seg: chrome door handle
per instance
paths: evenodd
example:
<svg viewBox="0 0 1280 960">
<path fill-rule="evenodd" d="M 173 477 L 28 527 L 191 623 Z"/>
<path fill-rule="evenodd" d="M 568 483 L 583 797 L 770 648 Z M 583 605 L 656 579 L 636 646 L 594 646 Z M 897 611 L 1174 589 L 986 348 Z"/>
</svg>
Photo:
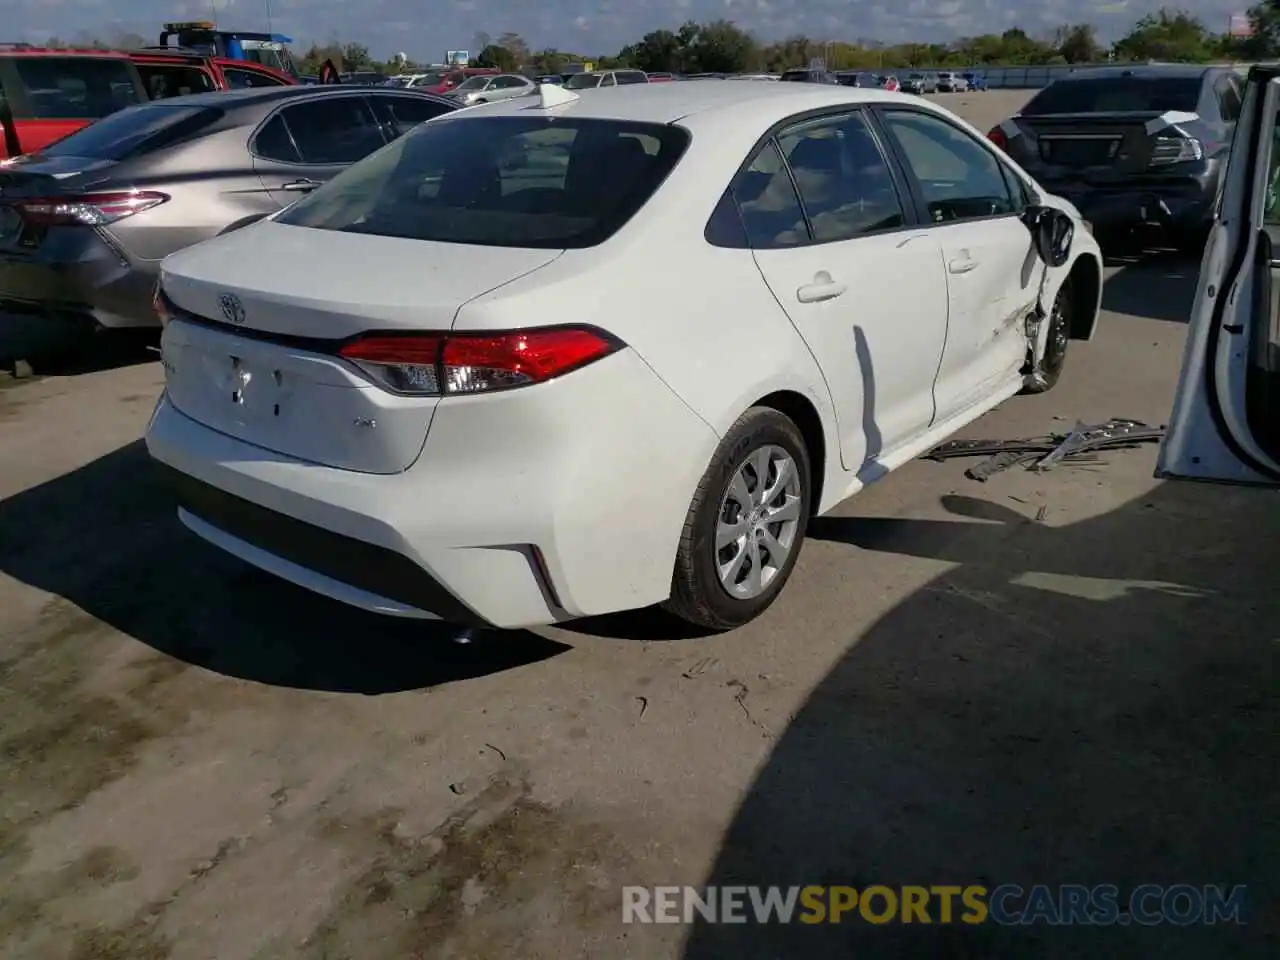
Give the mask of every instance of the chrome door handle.
<svg viewBox="0 0 1280 960">
<path fill-rule="evenodd" d="M 280 190 L 291 192 L 309 192 L 323 185 L 319 182 L 304 178 L 297 180 L 285 183 L 280 186 Z"/>
</svg>

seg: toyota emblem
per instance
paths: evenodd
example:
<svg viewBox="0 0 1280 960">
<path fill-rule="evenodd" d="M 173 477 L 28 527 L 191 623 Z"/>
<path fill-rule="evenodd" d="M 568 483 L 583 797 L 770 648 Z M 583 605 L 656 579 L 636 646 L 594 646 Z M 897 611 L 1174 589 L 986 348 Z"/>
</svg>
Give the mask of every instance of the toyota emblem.
<svg viewBox="0 0 1280 960">
<path fill-rule="evenodd" d="M 235 295 L 227 292 L 219 297 L 219 306 L 222 314 L 227 322 L 238 325 L 244 323 L 246 318 L 243 302 Z"/>
</svg>

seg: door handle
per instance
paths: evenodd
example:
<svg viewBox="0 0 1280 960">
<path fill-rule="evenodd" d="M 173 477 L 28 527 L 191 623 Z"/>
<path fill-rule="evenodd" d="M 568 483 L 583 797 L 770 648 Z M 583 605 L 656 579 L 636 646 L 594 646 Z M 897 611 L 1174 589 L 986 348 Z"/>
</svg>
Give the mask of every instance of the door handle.
<svg viewBox="0 0 1280 960">
<path fill-rule="evenodd" d="M 847 288 L 845 284 L 834 282 L 827 274 L 822 274 L 811 283 L 800 287 L 797 291 L 797 297 L 800 303 L 817 303 L 837 298 L 845 292 Z"/>
<path fill-rule="evenodd" d="M 965 257 L 953 259 L 948 262 L 948 269 L 951 274 L 964 274 L 972 271 L 979 265 L 978 261 Z"/>
<path fill-rule="evenodd" d="M 309 192 L 323 185 L 319 182 L 304 178 L 298 180 L 287 182 L 280 186 L 281 190 L 289 192 Z"/>
</svg>

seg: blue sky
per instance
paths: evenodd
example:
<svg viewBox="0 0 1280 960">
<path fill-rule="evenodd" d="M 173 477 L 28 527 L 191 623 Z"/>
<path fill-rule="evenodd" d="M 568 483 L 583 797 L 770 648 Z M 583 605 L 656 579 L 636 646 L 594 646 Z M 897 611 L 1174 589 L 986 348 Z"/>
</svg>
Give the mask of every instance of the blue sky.
<svg viewBox="0 0 1280 960">
<path fill-rule="evenodd" d="M 854 40 L 862 36 L 891 42 L 934 41 L 1003 30 L 1016 24 L 1032 34 L 1046 33 L 1064 22 L 1086 20 L 1097 25 L 1103 38 L 1116 39 L 1140 16 L 1162 6 L 1161 0 L 838 0 L 476 0 L 270 0 L 274 28 L 304 43 L 334 38 L 364 42 L 377 57 L 388 57 L 400 50 L 417 59 L 438 59 L 446 49 L 470 49 L 477 34 L 520 33 L 534 49 L 549 47 L 589 54 L 611 53 L 652 29 L 674 28 L 686 20 L 729 19 L 767 40 L 803 33 L 815 39 Z M 42 40 L 51 34 L 70 41 L 81 31 L 108 40 L 123 31 L 153 39 L 164 20 L 208 18 L 215 7 L 220 24 L 228 28 L 266 29 L 267 0 L 18 0 L 0 0 L 1 40 Z M 1229 14 L 1246 9 L 1247 0 L 1182 0 L 1215 31 L 1225 30 Z"/>
</svg>

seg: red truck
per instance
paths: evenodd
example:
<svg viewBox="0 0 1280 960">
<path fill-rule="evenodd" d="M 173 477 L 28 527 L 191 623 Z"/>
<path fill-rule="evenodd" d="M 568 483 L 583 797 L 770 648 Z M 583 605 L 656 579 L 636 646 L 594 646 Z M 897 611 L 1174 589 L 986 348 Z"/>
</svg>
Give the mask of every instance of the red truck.
<svg viewBox="0 0 1280 960">
<path fill-rule="evenodd" d="M 256 63 L 176 50 L 105 51 L 92 49 L 50 49 L 21 44 L 0 44 L 0 159 L 34 151 L 110 113 L 141 102 L 186 94 L 237 88 L 297 84 L 296 80 L 287 74 Z"/>
</svg>

